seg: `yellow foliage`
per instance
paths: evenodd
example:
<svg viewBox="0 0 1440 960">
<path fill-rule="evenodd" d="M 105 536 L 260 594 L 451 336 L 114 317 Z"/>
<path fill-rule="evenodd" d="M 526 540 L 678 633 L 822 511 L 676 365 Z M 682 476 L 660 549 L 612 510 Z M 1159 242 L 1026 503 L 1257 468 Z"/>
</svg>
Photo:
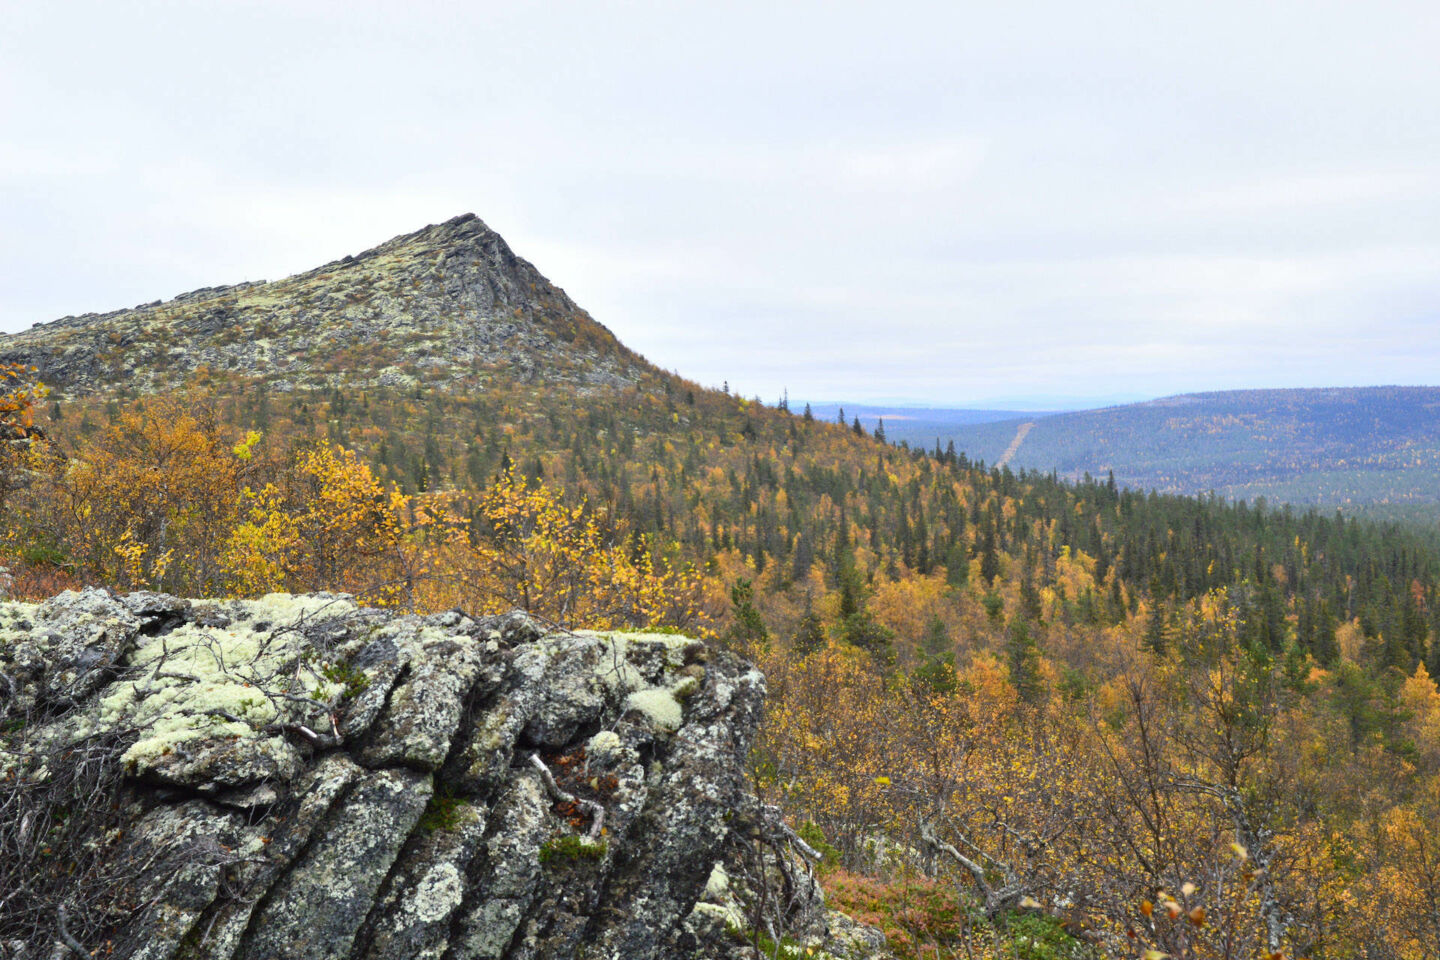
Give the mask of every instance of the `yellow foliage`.
<svg viewBox="0 0 1440 960">
<path fill-rule="evenodd" d="M 277 591 L 342 590 L 364 595 L 373 602 L 387 603 L 408 595 L 419 572 L 416 555 L 404 538 L 406 518 L 412 499 L 394 490 L 387 490 L 353 451 L 330 445 L 321 445 L 301 452 L 277 480 L 256 490 L 245 489 L 248 517 L 233 529 L 226 544 L 225 565 L 235 591 L 252 596 Z"/>
<path fill-rule="evenodd" d="M 68 560 L 102 582 L 122 588 L 147 588 L 206 596 L 222 589 L 225 546 L 230 527 L 240 513 L 242 489 L 247 479 L 268 469 L 268 461 L 254 453 L 259 438 L 242 442 L 245 456 L 238 455 L 233 432 L 220 424 L 212 407 L 200 397 L 181 400 L 158 399 L 122 411 L 114 422 L 72 451 L 49 450 L 37 460 L 39 481 L 29 492 L 26 507 L 29 535 L 65 545 Z"/>
<path fill-rule="evenodd" d="M 481 497 L 477 505 L 480 524 L 477 534 L 461 541 L 451 538 L 445 564 L 450 582 L 469 603 L 467 608 L 492 612 L 517 607 L 557 624 L 601 629 L 620 627 L 684 627 L 695 622 L 702 612 L 702 579 L 691 565 L 658 562 L 648 544 L 602 526 L 600 514 L 582 503 L 567 507 L 556 491 L 541 484 L 531 484 L 511 471 L 502 476 Z"/>
</svg>

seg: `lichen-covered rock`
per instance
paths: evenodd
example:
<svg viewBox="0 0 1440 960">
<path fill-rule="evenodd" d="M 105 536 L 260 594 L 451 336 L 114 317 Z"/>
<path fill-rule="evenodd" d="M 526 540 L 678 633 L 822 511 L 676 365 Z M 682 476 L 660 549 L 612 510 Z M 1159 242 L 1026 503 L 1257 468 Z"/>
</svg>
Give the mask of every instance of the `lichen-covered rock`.
<svg viewBox="0 0 1440 960">
<path fill-rule="evenodd" d="M 43 708 L 61 708 L 73 705 L 101 688 L 138 642 L 141 623 L 128 608 L 100 590 L 90 589 L 78 592 L 67 591 L 40 605 L 0 602 L 0 695 L 10 700 L 12 714 Z"/>
<path fill-rule="evenodd" d="M 395 238 L 367 251 L 279 281 L 211 287 L 129 309 L 60 319 L 0 338 L 0 362 L 36 366 L 44 382 L 73 396 L 114 390 L 117 385 L 155 391 L 184 382 L 199 370 L 264 379 L 277 391 L 329 385 L 406 387 L 427 380 L 458 380 L 490 367 L 525 383 L 543 370 L 548 381 L 572 380 L 582 387 L 623 385 L 639 377 L 648 367 L 472 214 Z"/>
<path fill-rule="evenodd" d="M 430 778 L 414 771 L 384 770 L 359 777 L 348 796 L 336 807 L 328 824 L 291 869 L 270 889 L 237 956 L 243 960 L 328 960 L 350 957 L 355 936 L 369 914 L 375 897 L 409 832 L 414 828 L 431 796 Z"/>
<path fill-rule="evenodd" d="M 0 883 L 25 883 L 23 894 L 0 903 L 0 941 L 13 957 L 49 958 L 59 942 L 145 960 L 299 958 L 436 958 L 643 960 L 755 956 L 738 930 L 751 922 L 754 877 L 727 884 L 721 863 L 762 828 L 744 778 L 744 760 L 762 708 L 765 680 L 745 662 L 682 637 L 545 631 L 527 617 L 401 616 L 363 608 L 338 595 L 189 602 L 152 593 L 118 597 L 92 590 L 60 595 L 43 605 L 0 603 L 0 774 L 15 788 L 22 817 L 0 826 Z M 833 946 L 818 888 L 806 892 L 807 913 L 779 919 L 815 944 Z"/>
</svg>

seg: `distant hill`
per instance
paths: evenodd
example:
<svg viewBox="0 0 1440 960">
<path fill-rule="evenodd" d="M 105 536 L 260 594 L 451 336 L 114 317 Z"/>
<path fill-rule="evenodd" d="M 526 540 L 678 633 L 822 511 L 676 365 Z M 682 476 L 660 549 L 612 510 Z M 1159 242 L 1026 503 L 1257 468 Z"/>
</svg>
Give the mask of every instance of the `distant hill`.
<svg viewBox="0 0 1440 960">
<path fill-rule="evenodd" d="M 1008 420 L 957 426 L 941 437 L 972 458 L 1019 468 L 1056 471 L 1063 477 L 1103 476 L 1111 470 L 1123 484 L 1174 493 L 1216 493 L 1224 497 L 1268 500 L 1400 517 L 1440 517 L 1440 387 L 1383 387 L 1232 391 L 1189 394 L 1103 409 L 1047 415 L 1022 415 Z"/>
</svg>

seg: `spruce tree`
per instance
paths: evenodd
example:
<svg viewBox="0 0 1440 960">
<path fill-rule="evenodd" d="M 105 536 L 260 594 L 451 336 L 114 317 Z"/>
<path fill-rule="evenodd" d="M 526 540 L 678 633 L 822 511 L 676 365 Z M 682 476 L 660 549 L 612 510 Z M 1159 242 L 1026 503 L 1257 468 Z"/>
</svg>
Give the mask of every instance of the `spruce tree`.
<svg viewBox="0 0 1440 960">
<path fill-rule="evenodd" d="M 1028 703 L 1036 703 L 1043 692 L 1043 684 L 1039 669 L 1040 655 L 1028 625 L 1023 619 L 1016 617 L 1011 621 L 1006 640 L 1006 649 L 1011 681 L 1021 699 Z"/>
<path fill-rule="evenodd" d="M 943 621 L 938 616 L 932 618 L 921 641 L 922 660 L 913 673 L 912 680 L 918 688 L 933 695 L 947 695 L 954 692 L 958 686 L 955 668 L 953 644 Z"/>
<path fill-rule="evenodd" d="M 754 605 L 754 593 L 752 581 L 747 579 L 740 579 L 732 586 L 731 594 L 734 622 L 726 632 L 725 640 L 747 649 L 765 645 L 769 640 L 769 634 L 761 615 Z"/>
<path fill-rule="evenodd" d="M 824 647 L 825 639 L 822 621 L 813 607 L 811 595 L 807 592 L 805 609 L 792 638 L 792 648 L 797 655 L 804 657 Z"/>
<path fill-rule="evenodd" d="M 1167 619 L 1164 604 L 1157 598 L 1152 596 L 1150 603 L 1150 610 L 1144 636 L 1145 646 L 1157 655 L 1164 655 L 1167 647 L 1166 626 Z"/>
</svg>

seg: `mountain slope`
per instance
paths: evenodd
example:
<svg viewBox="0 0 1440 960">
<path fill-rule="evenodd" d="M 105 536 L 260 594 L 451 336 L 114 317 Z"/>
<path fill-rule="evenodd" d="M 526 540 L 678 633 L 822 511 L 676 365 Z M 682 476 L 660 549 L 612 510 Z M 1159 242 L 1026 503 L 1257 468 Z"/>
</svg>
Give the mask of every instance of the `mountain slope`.
<svg viewBox="0 0 1440 960">
<path fill-rule="evenodd" d="M 1145 403 L 1039 417 L 1012 455 L 1009 466 L 1058 472 L 1062 477 L 1103 476 L 1112 470 L 1121 483 L 1168 492 L 1197 494 L 1212 491 L 1227 497 L 1254 499 L 1260 496 L 1301 505 L 1327 507 L 1428 507 L 1440 502 L 1440 387 L 1390 387 L 1233 391 L 1174 396 Z M 1021 420 L 955 428 L 948 438 L 971 457 L 995 463 L 1016 436 Z"/>
<path fill-rule="evenodd" d="M 122 387 L 157 391 L 196 376 L 259 378 L 279 389 L 347 383 L 404 386 L 502 370 L 515 379 L 575 380 L 583 384 L 620 383 L 634 378 L 644 363 L 471 213 L 394 239 L 374 248 L 284 280 L 206 288 L 128 310 L 64 318 L 0 340 L 0 360 L 36 365 L 44 381 L 74 396 Z"/>
</svg>

